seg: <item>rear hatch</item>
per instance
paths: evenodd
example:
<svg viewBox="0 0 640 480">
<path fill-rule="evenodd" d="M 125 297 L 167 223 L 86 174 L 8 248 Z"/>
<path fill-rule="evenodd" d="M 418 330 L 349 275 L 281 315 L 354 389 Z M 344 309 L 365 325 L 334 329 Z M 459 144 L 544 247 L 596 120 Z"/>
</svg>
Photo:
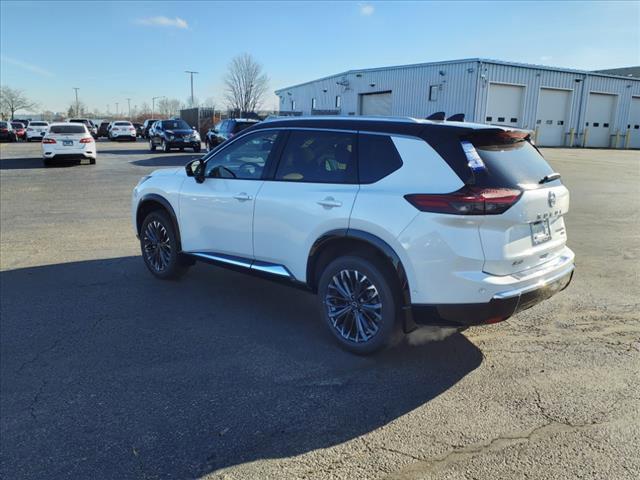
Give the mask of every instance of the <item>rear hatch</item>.
<svg viewBox="0 0 640 480">
<path fill-rule="evenodd" d="M 531 269 L 556 258 L 564 248 L 567 236 L 563 217 L 569 211 L 569 192 L 535 146 L 531 145 L 527 132 L 490 129 L 477 131 L 463 138 L 463 148 L 469 161 L 474 187 L 500 190 L 511 189 L 519 197 L 505 212 L 494 215 L 484 215 L 479 226 L 480 237 L 485 259 L 483 271 L 496 275 L 507 275 Z"/>
</svg>

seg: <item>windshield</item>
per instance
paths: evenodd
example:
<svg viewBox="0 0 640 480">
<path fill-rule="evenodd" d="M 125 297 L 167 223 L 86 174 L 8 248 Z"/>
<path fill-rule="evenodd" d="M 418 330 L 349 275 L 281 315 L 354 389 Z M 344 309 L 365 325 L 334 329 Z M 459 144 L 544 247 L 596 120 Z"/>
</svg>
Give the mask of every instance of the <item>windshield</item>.
<svg viewBox="0 0 640 480">
<path fill-rule="evenodd" d="M 468 143 L 472 144 L 481 160 L 477 165 L 470 159 L 469 166 L 472 170 L 476 185 L 486 187 L 505 187 L 509 188 L 518 187 L 528 189 L 540 187 L 539 181 L 547 175 L 552 174 L 553 170 L 535 147 L 531 144 L 526 136 L 520 135 L 513 135 L 503 132 L 497 133 L 476 134 L 468 138 Z M 463 147 L 466 151 L 465 143 L 463 139 Z"/>
<path fill-rule="evenodd" d="M 50 128 L 50 133 L 57 134 L 73 134 L 86 133 L 86 129 L 84 125 L 55 125 Z"/>
<path fill-rule="evenodd" d="M 164 129 L 173 130 L 186 130 L 186 129 L 190 130 L 192 128 L 183 120 L 166 120 L 161 122 L 163 130 Z"/>
</svg>

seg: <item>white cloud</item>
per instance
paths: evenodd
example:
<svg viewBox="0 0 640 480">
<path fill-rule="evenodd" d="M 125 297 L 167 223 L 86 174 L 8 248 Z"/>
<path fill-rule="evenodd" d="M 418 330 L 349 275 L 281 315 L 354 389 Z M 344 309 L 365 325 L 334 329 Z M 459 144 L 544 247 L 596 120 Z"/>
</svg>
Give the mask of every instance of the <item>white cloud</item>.
<svg viewBox="0 0 640 480">
<path fill-rule="evenodd" d="M 163 16 L 157 16 L 153 17 L 150 17 L 139 19 L 135 22 L 141 25 L 151 26 L 172 27 L 183 29 L 188 29 L 189 27 L 187 21 L 179 17 L 170 18 Z"/>
<path fill-rule="evenodd" d="M 8 57 L 4 55 L 0 55 L 0 61 L 8 64 L 13 65 L 36 74 L 42 76 L 46 77 L 50 77 L 54 76 L 54 74 L 45 69 L 40 67 L 14 58 Z"/>
<path fill-rule="evenodd" d="M 366 16 L 370 16 L 374 13 L 375 9 L 375 8 L 372 4 L 368 3 L 359 3 L 360 13 L 361 15 Z"/>
</svg>

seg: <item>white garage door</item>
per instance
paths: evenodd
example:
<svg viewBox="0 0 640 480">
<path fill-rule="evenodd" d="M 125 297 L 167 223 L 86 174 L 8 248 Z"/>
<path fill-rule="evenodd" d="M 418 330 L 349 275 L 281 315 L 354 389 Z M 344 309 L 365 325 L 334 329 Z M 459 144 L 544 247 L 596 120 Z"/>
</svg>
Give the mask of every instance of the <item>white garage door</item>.
<svg viewBox="0 0 640 480">
<path fill-rule="evenodd" d="M 640 148 L 640 97 L 632 97 L 631 104 L 629 122 L 628 128 L 630 129 L 630 135 L 629 148 Z"/>
<path fill-rule="evenodd" d="M 565 144 L 567 127 L 569 123 L 571 96 L 571 90 L 564 90 L 541 88 L 539 98 L 536 125 L 538 132 L 536 143 L 541 146 L 564 146 Z"/>
<path fill-rule="evenodd" d="M 391 116 L 392 112 L 392 92 L 383 92 L 385 93 L 365 94 L 361 95 L 361 115 L 387 116 Z"/>
<path fill-rule="evenodd" d="M 521 126 L 522 120 L 522 113 L 524 94 L 524 87 L 522 86 L 499 84 L 492 83 L 489 87 L 486 119 L 486 123 L 517 127 Z"/>
<path fill-rule="evenodd" d="M 585 127 L 589 130 L 585 146 L 592 147 L 609 148 L 611 139 L 612 122 L 614 117 L 616 102 L 616 96 L 611 94 L 591 93 L 589 95 Z"/>
</svg>

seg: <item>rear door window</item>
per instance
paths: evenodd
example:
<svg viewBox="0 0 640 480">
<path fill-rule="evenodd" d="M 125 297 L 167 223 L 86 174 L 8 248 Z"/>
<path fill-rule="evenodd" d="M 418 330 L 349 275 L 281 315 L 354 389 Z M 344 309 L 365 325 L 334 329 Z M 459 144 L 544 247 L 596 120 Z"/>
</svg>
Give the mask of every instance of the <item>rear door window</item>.
<svg viewBox="0 0 640 480">
<path fill-rule="evenodd" d="M 350 133 L 323 131 L 292 131 L 281 156 L 275 177 L 276 180 L 315 183 L 324 183 L 347 184 L 357 183 L 357 170 L 355 158 L 355 134 Z"/>
<path fill-rule="evenodd" d="M 255 125 L 255 122 L 236 122 L 235 125 L 234 129 L 234 133 L 237 133 L 253 125 Z"/>
<path fill-rule="evenodd" d="M 397 170 L 402 166 L 402 160 L 390 136 L 386 135 L 382 135 L 360 134 L 358 142 L 358 153 L 359 179 L 361 184 L 368 184 L 376 182 Z"/>
</svg>

